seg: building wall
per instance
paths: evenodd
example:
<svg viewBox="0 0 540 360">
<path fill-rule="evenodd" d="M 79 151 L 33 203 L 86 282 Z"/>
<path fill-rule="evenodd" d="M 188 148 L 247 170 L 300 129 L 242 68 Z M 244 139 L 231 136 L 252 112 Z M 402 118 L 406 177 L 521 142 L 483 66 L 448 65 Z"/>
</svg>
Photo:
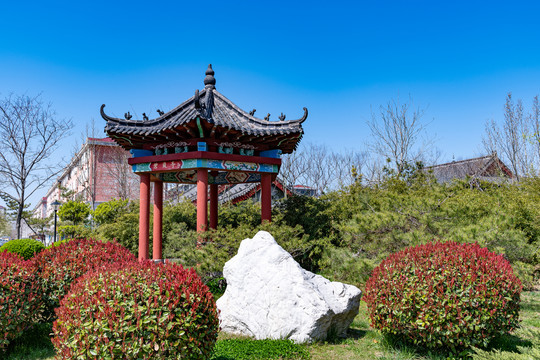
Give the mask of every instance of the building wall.
<svg viewBox="0 0 540 360">
<path fill-rule="evenodd" d="M 61 195 L 61 187 L 73 193 L 73 198 L 79 199 L 89 204 L 95 209 L 100 203 L 121 197 L 133 200 L 138 199 L 139 195 L 138 183 L 139 179 L 137 175 L 133 174 L 127 160 L 131 155 L 115 143 L 109 138 L 89 138 L 73 158 L 57 180 L 51 187 L 42 201 L 34 210 L 35 216 L 47 217 L 52 214 L 53 210 L 50 204 L 57 200 L 62 203 L 66 201 Z"/>
</svg>

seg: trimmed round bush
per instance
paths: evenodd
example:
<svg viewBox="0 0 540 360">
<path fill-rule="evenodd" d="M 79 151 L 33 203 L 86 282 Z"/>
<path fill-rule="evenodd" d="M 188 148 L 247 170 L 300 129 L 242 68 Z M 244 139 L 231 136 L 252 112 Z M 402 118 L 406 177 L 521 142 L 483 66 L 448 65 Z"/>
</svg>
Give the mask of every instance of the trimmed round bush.
<svg viewBox="0 0 540 360">
<path fill-rule="evenodd" d="M 367 283 L 364 298 L 367 304 L 372 326 L 383 333 L 397 336 L 403 340 L 428 348 L 445 348 L 455 350 L 473 346 L 486 346 L 490 340 L 496 336 L 508 333 L 518 326 L 520 295 L 522 288 L 521 282 L 513 273 L 510 263 L 501 256 L 482 248 L 477 244 L 462 244 L 454 242 L 431 243 L 405 249 L 390 256 L 375 268 Z"/>
<path fill-rule="evenodd" d="M 116 264 L 101 270 L 88 273 L 79 279 L 63 299 L 57 311 L 58 318 L 53 325 L 54 336 L 52 341 L 60 359 L 209 359 L 217 338 L 219 323 L 215 302 L 212 295 L 193 269 L 186 270 L 180 265 L 171 263 L 157 265 L 148 261 L 143 263 Z"/>
<path fill-rule="evenodd" d="M 15 239 L 9 241 L 0 247 L 0 252 L 5 250 L 6 251 L 17 254 L 26 260 L 30 259 L 37 253 L 38 253 L 46 247 L 40 241 L 33 239 Z"/>
<path fill-rule="evenodd" d="M 17 338 L 31 323 L 39 308 L 40 302 L 40 289 L 35 277 L 36 273 L 30 263 L 18 255 L 7 251 L 0 251 L 0 352 L 5 351 L 11 340 Z"/>
<path fill-rule="evenodd" d="M 44 295 L 43 302 L 44 309 L 43 314 L 43 321 L 50 321 L 55 319 L 54 309 L 58 307 L 60 299 L 68 292 L 71 285 L 76 279 L 89 271 L 99 269 L 111 264 L 132 261 L 137 261 L 134 255 L 125 248 L 114 242 L 104 242 L 93 239 L 74 239 L 48 248 L 38 254 L 31 260 L 40 275 L 40 283 Z"/>
</svg>

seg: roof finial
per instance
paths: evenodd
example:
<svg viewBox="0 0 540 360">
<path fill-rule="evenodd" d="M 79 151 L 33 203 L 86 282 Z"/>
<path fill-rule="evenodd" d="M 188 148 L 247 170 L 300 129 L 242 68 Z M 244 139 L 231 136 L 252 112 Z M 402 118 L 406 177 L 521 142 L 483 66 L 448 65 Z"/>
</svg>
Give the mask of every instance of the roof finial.
<svg viewBox="0 0 540 360">
<path fill-rule="evenodd" d="M 205 74 L 206 74 L 206 76 L 204 80 L 205 87 L 209 87 L 214 88 L 216 83 L 216 81 L 214 77 L 214 72 L 211 64 L 209 64 Z"/>
</svg>

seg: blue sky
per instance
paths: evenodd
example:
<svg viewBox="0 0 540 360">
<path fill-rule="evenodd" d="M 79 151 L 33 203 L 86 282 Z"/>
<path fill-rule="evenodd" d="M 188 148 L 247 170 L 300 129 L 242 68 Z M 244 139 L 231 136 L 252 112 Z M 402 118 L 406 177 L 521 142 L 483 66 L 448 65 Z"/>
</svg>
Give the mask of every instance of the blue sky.
<svg viewBox="0 0 540 360">
<path fill-rule="evenodd" d="M 11 93 L 42 94 L 43 99 L 52 102 L 58 116 L 72 119 L 76 125 L 72 137 L 66 137 L 64 154 L 71 150 L 72 144 L 93 118 L 100 132 L 105 124 L 99 115 L 100 104 L 106 103 L 108 113 L 120 116 L 125 112 L 155 114 L 155 109 L 170 110 L 203 86 L 204 72 L 209 62 L 213 64 L 219 91 L 246 110 L 256 108 L 260 116 L 270 112 L 274 121 L 282 111 L 290 119 L 300 117 L 304 106 L 311 112 L 305 124 L 305 141 L 324 144 L 336 150 L 363 150 L 370 136 L 366 123 L 372 110 L 398 96 L 402 99 L 412 96 L 416 104 L 427 109 L 424 119 L 429 122 L 428 132 L 437 136 L 442 161 L 476 156 L 482 153 L 481 141 L 486 119 L 502 120 L 505 95 L 511 91 L 515 98 L 522 98 L 527 109 L 534 95 L 540 94 L 540 29 L 538 22 L 540 2 L 382 1 L 284 2 L 213 1 L 195 2 L 164 1 L 22 2 L 3 2 L 0 29 L 0 97 Z"/>
</svg>

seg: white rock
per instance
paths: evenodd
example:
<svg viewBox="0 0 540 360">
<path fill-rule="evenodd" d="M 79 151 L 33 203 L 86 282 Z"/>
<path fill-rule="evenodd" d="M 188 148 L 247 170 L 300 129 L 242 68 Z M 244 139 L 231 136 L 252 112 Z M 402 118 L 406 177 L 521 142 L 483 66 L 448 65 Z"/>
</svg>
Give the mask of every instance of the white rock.
<svg viewBox="0 0 540 360">
<path fill-rule="evenodd" d="M 324 340 L 330 331 L 339 336 L 344 336 L 350 324 L 358 313 L 361 291 L 355 286 L 330 281 L 319 275 L 314 274 L 301 268 L 291 255 L 278 245 L 270 233 L 261 230 L 251 239 L 243 240 L 236 255 L 226 263 L 223 272 L 227 285 L 225 293 L 217 302 L 217 306 L 220 311 L 221 330 L 224 332 L 245 335 L 258 339 L 290 339 L 296 342 L 310 342 L 314 340 Z"/>
</svg>

